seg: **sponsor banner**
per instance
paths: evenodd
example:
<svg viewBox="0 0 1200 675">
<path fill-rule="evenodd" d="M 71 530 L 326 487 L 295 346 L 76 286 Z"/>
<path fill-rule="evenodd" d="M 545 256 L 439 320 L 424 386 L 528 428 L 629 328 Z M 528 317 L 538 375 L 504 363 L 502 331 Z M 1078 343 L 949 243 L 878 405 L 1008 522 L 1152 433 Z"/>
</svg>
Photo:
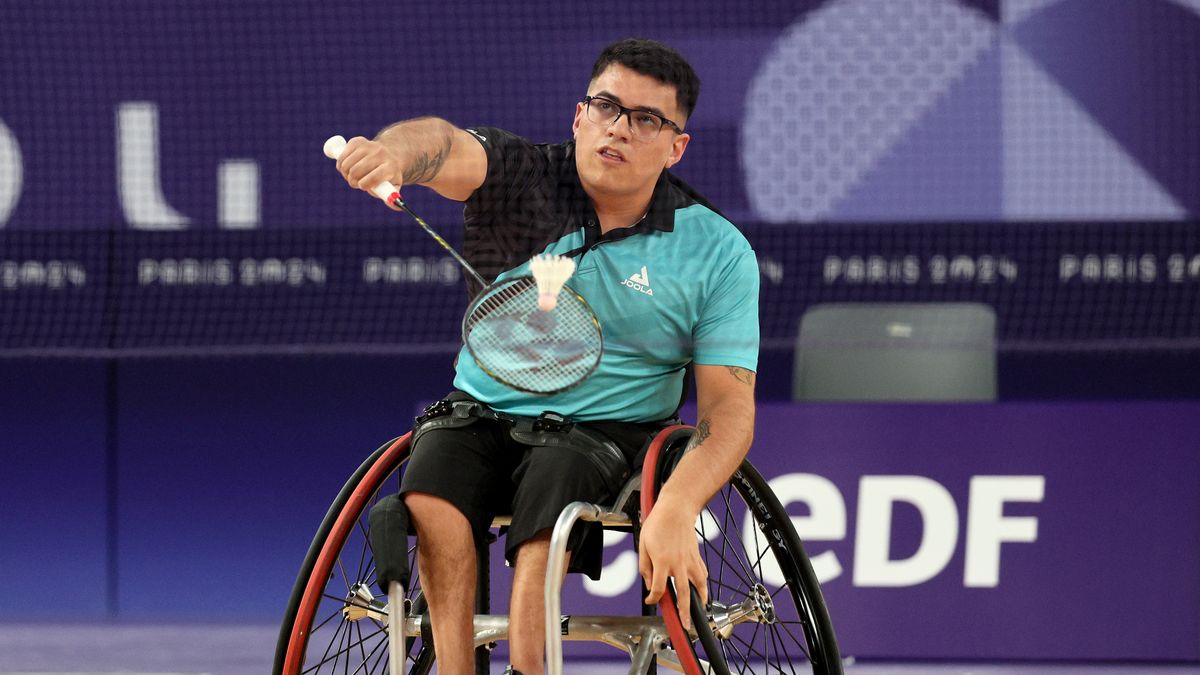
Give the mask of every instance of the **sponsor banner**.
<svg viewBox="0 0 1200 675">
<path fill-rule="evenodd" d="M 312 230 L 300 232 L 268 231 L 237 233 L 190 232 L 174 234 L 123 232 L 116 284 L 121 310 L 115 342 L 123 350 L 167 353 L 192 350 L 256 350 L 321 349 L 369 351 L 371 347 L 436 348 L 455 343 L 465 297 L 459 266 L 448 257 L 430 252 L 437 247 L 415 228 L 387 228 L 361 232 Z"/>
<path fill-rule="evenodd" d="M 810 405 L 784 403 L 760 405 L 752 458 L 792 517 L 820 579 L 845 655 L 874 658 L 1200 660 L 1200 572 L 1200 494 L 1194 489 L 1200 469 L 1194 441 L 1200 436 L 1200 403 L 928 405 Z M 637 606 L 637 566 L 626 535 L 610 535 L 604 579 L 597 583 L 571 578 L 564 606 L 580 613 L 623 612 Z"/>
<path fill-rule="evenodd" d="M 0 231 L 0 354 L 120 350 L 147 352 L 267 350 L 421 351 L 454 349 L 466 300 L 459 266 L 414 225 L 402 221 L 393 226 L 338 229 L 149 232 L 122 230 L 108 232 Z M 840 302 L 976 302 L 991 306 L 997 315 L 997 346 L 1010 350 L 1068 350 L 1094 347 L 1200 349 L 1200 243 L 1194 223 L 1130 223 L 954 225 L 790 226 L 750 225 L 743 228 L 758 254 L 762 277 L 761 318 L 764 347 L 792 347 L 804 313 L 818 304 Z M 650 295 L 642 269 L 631 269 L 618 282 Z M 460 227 L 452 225 L 440 229 L 457 242 Z"/>
<path fill-rule="evenodd" d="M 21 232 L 0 230 L 0 356 L 19 355 L 27 350 L 42 353 L 62 353 L 75 350 L 103 350 L 112 346 L 114 323 L 118 315 L 118 308 L 110 302 L 113 238 L 108 232 L 67 233 L 57 232 Z"/>
<path fill-rule="evenodd" d="M 1011 350 L 1173 346 L 1196 349 L 1200 341 L 1200 240 L 1195 223 L 1110 222 L 1106 223 L 960 223 L 788 226 L 750 226 L 745 229 L 758 254 L 762 278 L 763 334 L 766 340 L 792 344 L 804 311 L 821 302 L 971 302 L 989 305 L 996 311 L 998 345 Z"/>
<path fill-rule="evenodd" d="M 1195 488 L 1200 471 L 1200 401 L 1134 403 L 854 404 L 761 403 L 751 460 L 766 477 L 801 535 L 824 590 L 840 640 L 849 656 L 887 658 L 1200 660 L 1200 495 Z M 319 521 L 349 475 L 373 449 L 408 428 L 419 401 L 441 396 L 450 374 L 444 359 L 332 356 L 319 358 L 133 359 L 100 369 L 72 360 L 39 363 L 0 360 L 8 393 L 6 436 L 17 476 L 54 471 L 42 455 L 65 467 L 88 467 L 84 482 L 85 532 L 73 507 L 50 508 L 46 498 L 20 488 L 5 530 L 16 546 L 9 553 L 7 618 L 47 617 L 34 550 L 48 546 L 68 527 L 79 577 L 96 583 L 52 608 L 86 618 L 277 619 Z M 610 533 L 600 582 L 570 577 L 563 609 L 572 614 L 627 614 L 639 611 L 637 566 L 628 535 Z M 505 611 L 511 576 L 493 545 L 493 611 Z M 194 582 L 175 589 L 167 606 L 144 587 L 176 587 L 181 577 Z M 611 648 L 571 643 L 568 652 L 615 656 Z M 66 417 L 82 432 L 62 436 Z M 72 395 L 45 388 L 66 382 Z"/>
<path fill-rule="evenodd" d="M 0 355 L 120 355 L 314 351 L 448 351 L 456 344 L 466 296 L 460 267 L 415 227 L 347 230 L 152 233 L 132 231 L 0 232 Z"/>
</svg>

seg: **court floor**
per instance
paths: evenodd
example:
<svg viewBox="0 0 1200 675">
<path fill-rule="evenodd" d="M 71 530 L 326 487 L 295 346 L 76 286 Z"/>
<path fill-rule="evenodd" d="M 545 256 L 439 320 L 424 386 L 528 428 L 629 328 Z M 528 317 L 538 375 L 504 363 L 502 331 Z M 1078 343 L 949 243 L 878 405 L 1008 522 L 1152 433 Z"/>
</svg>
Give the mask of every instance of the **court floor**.
<svg viewBox="0 0 1200 675">
<path fill-rule="evenodd" d="M 265 675 L 271 668 L 278 626 L 269 624 L 119 623 L 62 624 L 58 623 L 0 623 L 0 672 L 6 675 L 57 674 L 90 675 L 94 674 L 173 675 L 209 673 L 215 675 Z M 1089 675 L 1200 675 L 1200 664 L 1186 665 L 1108 664 L 1094 665 L 1070 664 L 905 663 L 897 664 L 857 662 L 846 667 L 847 675 Z M 627 672 L 628 662 L 612 661 L 568 662 L 565 671 L 570 675 L 619 675 Z M 503 664 L 495 664 L 492 672 L 501 673 Z"/>
</svg>

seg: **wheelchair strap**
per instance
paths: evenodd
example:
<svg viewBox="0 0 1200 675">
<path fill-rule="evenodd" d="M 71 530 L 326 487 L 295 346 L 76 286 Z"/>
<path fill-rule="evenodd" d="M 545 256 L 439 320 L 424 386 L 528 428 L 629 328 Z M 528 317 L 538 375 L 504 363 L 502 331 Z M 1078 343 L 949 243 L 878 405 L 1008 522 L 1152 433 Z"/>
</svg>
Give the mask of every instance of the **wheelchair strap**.
<svg viewBox="0 0 1200 675">
<path fill-rule="evenodd" d="M 632 472 L 625 455 L 615 443 L 600 433 L 581 426 L 555 412 L 547 411 L 535 418 L 500 413 L 460 392 L 456 392 L 446 398 L 426 407 L 424 413 L 416 418 L 414 442 L 423 434 L 435 429 L 461 428 L 480 420 L 499 422 L 506 427 L 512 440 L 531 447 L 560 447 L 583 454 L 599 471 L 609 489 L 615 494 Z"/>
</svg>

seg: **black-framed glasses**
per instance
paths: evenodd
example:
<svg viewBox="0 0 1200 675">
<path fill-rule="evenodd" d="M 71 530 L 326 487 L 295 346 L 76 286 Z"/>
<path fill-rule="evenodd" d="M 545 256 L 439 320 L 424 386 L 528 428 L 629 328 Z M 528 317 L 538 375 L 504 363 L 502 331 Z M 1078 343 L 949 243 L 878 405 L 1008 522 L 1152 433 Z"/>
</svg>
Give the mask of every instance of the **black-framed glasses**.
<svg viewBox="0 0 1200 675">
<path fill-rule="evenodd" d="M 652 141 L 658 136 L 664 125 L 668 126 L 678 134 L 682 134 L 683 130 L 674 122 L 658 114 L 649 111 L 625 107 L 607 98 L 596 96 L 585 96 L 583 100 L 588 118 L 591 122 L 606 127 L 617 121 L 622 115 L 626 116 L 634 137 L 642 141 Z"/>
</svg>

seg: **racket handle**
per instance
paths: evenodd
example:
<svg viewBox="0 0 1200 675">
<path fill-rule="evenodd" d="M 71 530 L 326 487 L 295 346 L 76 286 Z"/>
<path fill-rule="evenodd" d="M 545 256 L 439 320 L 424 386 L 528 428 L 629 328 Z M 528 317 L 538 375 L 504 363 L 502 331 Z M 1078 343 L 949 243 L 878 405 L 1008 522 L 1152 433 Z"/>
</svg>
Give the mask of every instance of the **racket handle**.
<svg viewBox="0 0 1200 675">
<path fill-rule="evenodd" d="M 390 181 L 383 181 L 372 188 L 371 191 L 376 197 L 390 204 L 401 199 L 399 191 L 395 187 Z M 326 140 L 323 147 L 324 154 L 330 159 L 337 160 L 345 149 L 347 144 L 345 138 L 340 135 L 335 135 Z"/>
</svg>

